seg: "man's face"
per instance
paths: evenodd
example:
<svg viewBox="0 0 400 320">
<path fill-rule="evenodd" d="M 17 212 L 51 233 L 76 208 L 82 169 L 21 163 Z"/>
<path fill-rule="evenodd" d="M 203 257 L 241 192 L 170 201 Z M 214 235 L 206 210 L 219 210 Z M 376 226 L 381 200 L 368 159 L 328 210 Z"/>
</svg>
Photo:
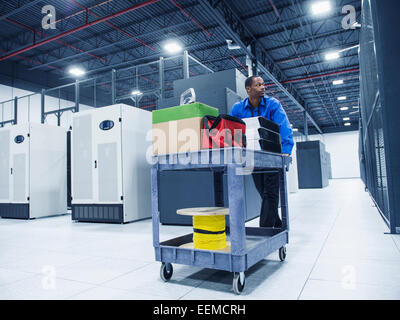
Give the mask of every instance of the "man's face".
<svg viewBox="0 0 400 320">
<path fill-rule="evenodd" d="M 251 87 L 246 87 L 246 90 L 249 96 L 249 97 L 253 98 L 262 97 L 265 95 L 265 88 L 263 79 L 260 77 L 256 77 L 255 79 L 254 77 Z"/>
</svg>

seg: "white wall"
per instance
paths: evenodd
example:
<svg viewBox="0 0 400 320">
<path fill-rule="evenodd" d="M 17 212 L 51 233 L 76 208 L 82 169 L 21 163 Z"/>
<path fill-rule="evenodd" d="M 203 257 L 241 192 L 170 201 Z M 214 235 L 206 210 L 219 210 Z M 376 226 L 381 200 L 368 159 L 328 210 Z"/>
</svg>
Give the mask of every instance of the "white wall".
<svg viewBox="0 0 400 320">
<path fill-rule="evenodd" d="M 18 99 L 18 123 L 24 123 L 28 122 L 41 123 L 41 94 L 36 94 L 28 98 Z M 13 119 L 14 115 L 14 102 L 9 102 L 2 105 L 2 102 L 13 99 L 16 96 L 21 97 L 34 93 L 29 91 L 18 89 L 3 85 L 0 85 L 0 122 Z M 52 97 L 46 96 L 46 112 L 60 109 L 74 106 L 74 102 L 56 98 Z M 67 128 L 72 124 L 72 111 L 63 112 L 60 125 Z M 57 119 L 56 115 L 48 115 L 46 119 L 45 123 L 57 125 Z M 80 110 L 82 111 L 91 108 L 90 106 L 80 104 Z"/>
<path fill-rule="evenodd" d="M 298 187 L 298 179 L 297 160 L 296 149 L 296 145 L 294 145 L 291 156 L 292 158 L 292 163 L 289 168 L 289 171 L 287 175 L 287 184 L 289 193 L 297 193 L 299 188 Z"/>
<path fill-rule="evenodd" d="M 352 131 L 348 132 L 334 133 L 319 135 L 310 135 L 309 140 L 320 140 L 326 145 L 326 151 L 331 154 L 332 177 L 333 179 L 346 178 L 356 178 L 360 177 L 360 172 L 358 152 L 358 146 L 359 144 L 358 139 L 359 135 L 358 131 Z M 302 141 L 301 138 L 296 138 L 296 141 Z"/>
</svg>

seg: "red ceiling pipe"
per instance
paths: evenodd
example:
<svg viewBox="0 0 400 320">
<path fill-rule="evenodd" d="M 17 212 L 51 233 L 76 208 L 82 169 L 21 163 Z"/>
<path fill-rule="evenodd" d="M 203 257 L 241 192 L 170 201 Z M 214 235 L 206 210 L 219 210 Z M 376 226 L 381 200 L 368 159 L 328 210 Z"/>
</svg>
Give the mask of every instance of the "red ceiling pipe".
<svg viewBox="0 0 400 320">
<path fill-rule="evenodd" d="M 129 37 L 144 45 L 154 51 L 156 50 L 142 41 L 134 37 L 134 36 L 127 32 L 119 28 L 113 24 L 107 21 L 106 24 L 119 31 L 123 33 Z M 70 0 L 71 2 L 79 7 L 84 9 L 86 12 L 87 13 L 91 14 L 96 17 L 98 18 L 100 17 L 89 9 L 91 8 L 87 8 L 85 7 L 73 0 Z M 86 18 L 87 20 L 87 15 Z"/>
<path fill-rule="evenodd" d="M 143 79 L 158 86 L 159 84 L 159 83 L 152 80 L 143 76 L 139 75 L 138 76 L 138 77 Z"/>
<path fill-rule="evenodd" d="M 279 13 L 278 11 L 273 1 L 274 0 L 269 0 L 269 2 L 273 9 L 275 14 L 279 21 L 280 17 Z"/>
<path fill-rule="evenodd" d="M 108 16 L 104 17 L 68 31 L 62 33 L 44 40 L 32 45 L 13 52 L 1 57 L 0 56 L 0 61 L 3 61 L 7 59 L 36 48 L 46 44 L 57 40 L 61 38 L 77 32 L 98 24 L 107 21 L 116 17 L 130 12 L 146 6 L 161 1 L 159 0 L 150 0 L 123 10 Z"/>
<path fill-rule="evenodd" d="M 151 104 L 149 105 L 142 106 L 139 108 L 144 108 L 142 109 L 154 107 L 157 105 L 155 104 Z"/>
<path fill-rule="evenodd" d="M 235 60 L 243 69 L 243 70 L 248 71 L 248 68 L 241 63 L 236 57 L 231 54 L 230 53 L 231 58 Z"/>
<path fill-rule="evenodd" d="M 8 18 L 3 19 L 5 20 L 12 23 L 17 25 L 28 30 L 33 31 L 31 32 L 35 33 L 38 32 L 34 29 L 30 27 L 20 23 L 16 21 L 12 20 Z"/>
<path fill-rule="evenodd" d="M 299 120 L 303 120 L 297 115 L 297 113 L 293 111 L 293 110 L 289 108 L 287 104 L 280 100 L 280 99 L 275 93 L 272 89 L 267 89 L 267 93 L 270 92 L 277 100 L 281 102 L 282 105 L 286 107 L 285 111 L 291 112 L 290 113 L 295 115 Z"/>
<path fill-rule="evenodd" d="M 33 59 L 29 58 L 19 55 L 17 56 L 16 57 L 20 59 L 25 60 L 38 65 L 42 65 L 43 63 Z M 62 70 L 58 68 L 53 66 L 45 66 L 51 69 L 58 70 Z M 5 52 L 4 50 L 0 49 L 1 52 Z"/>
<path fill-rule="evenodd" d="M 353 69 L 352 69 L 341 71 L 324 74 L 318 75 L 302 78 L 290 80 L 282 82 L 282 84 L 292 83 L 295 82 L 299 82 L 314 79 L 319 78 L 336 75 L 353 72 L 356 72 L 360 70 L 359 68 L 355 68 Z M 270 83 L 265 85 L 267 87 L 276 85 L 274 83 Z"/>
<path fill-rule="evenodd" d="M 17 25 L 28 30 L 32 31 L 34 34 L 34 43 L 36 43 L 36 34 L 40 34 L 41 36 L 46 37 L 46 35 L 41 32 L 34 29 L 30 27 L 13 20 L 6 18 L 5 20 L 9 22 Z M 60 40 L 58 40 L 56 41 L 64 45 L 79 51 L 81 52 L 85 52 L 85 51 Z M 107 62 L 107 60 L 103 58 L 90 53 L 86 53 L 89 55 L 102 61 Z"/>
<path fill-rule="evenodd" d="M 86 10 L 82 10 L 80 11 L 75 13 L 57 20 L 56 19 L 55 24 L 59 23 L 59 22 L 67 20 L 71 18 L 79 15 L 86 12 Z M 88 10 L 90 10 L 107 4 L 115 0 L 107 0 L 105 1 L 88 8 Z"/>
<path fill-rule="evenodd" d="M 316 54 L 311 54 L 309 55 L 304 56 L 288 59 L 286 60 L 276 61 L 277 64 L 289 63 L 295 61 L 296 61 L 307 58 L 312 57 L 318 55 Z"/>
<path fill-rule="evenodd" d="M 207 31 L 204 27 L 191 16 L 175 1 L 174 0 L 170 0 L 180 11 L 188 17 L 201 29 L 210 37 L 211 37 L 211 33 Z"/>
</svg>

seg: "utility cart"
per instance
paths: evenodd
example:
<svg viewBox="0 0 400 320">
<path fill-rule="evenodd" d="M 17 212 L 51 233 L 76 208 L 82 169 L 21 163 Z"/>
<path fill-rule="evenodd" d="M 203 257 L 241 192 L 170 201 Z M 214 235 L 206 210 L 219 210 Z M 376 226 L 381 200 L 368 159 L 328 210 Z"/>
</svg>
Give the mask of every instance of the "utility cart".
<svg viewBox="0 0 400 320">
<path fill-rule="evenodd" d="M 223 149 L 202 150 L 195 152 L 154 156 L 152 170 L 152 207 L 153 243 L 155 250 L 155 258 L 162 263 L 160 273 L 162 279 L 167 282 L 172 276 L 174 263 L 228 271 L 233 273 L 233 289 L 236 294 L 240 294 L 243 290 L 245 285 L 245 271 L 275 251 L 279 251 L 279 260 L 284 261 L 286 257 L 286 250 L 285 246 L 288 242 L 288 234 L 289 228 L 287 194 L 286 172 L 292 158 L 279 154 L 262 151 L 255 151 L 239 148 L 226 148 Z M 174 238 L 160 243 L 160 209 L 158 205 L 158 173 L 162 171 L 184 171 L 210 170 L 221 179 L 223 174 L 227 174 L 228 182 L 228 190 L 229 212 L 229 224 L 227 228 L 227 239 L 231 244 L 231 252 L 215 250 L 217 251 L 184 248 L 180 246 L 193 242 L 193 233 Z M 244 174 L 263 173 L 265 172 L 279 172 L 280 199 L 281 205 L 282 228 L 245 227 Z"/>
</svg>

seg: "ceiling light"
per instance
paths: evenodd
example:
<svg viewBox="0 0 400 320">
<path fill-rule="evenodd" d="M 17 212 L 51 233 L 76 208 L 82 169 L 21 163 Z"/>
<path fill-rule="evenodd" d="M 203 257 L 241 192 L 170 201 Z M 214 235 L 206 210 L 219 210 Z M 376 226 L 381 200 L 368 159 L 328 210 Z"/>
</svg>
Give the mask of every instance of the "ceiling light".
<svg viewBox="0 0 400 320">
<path fill-rule="evenodd" d="M 164 49 L 168 52 L 172 54 L 178 53 L 182 51 L 182 46 L 176 42 L 174 41 L 169 41 L 164 45 Z"/>
<path fill-rule="evenodd" d="M 343 124 L 345 125 L 343 126 L 351 126 L 351 123 L 347 122 Z"/>
<path fill-rule="evenodd" d="M 293 132 L 298 132 L 298 129 L 297 128 L 293 128 Z"/>
<path fill-rule="evenodd" d="M 331 9 L 331 5 L 330 1 L 318 1 L 311 6 L 312 13 L 315 15 L 321 15 L 330 12 L 332 8 Z"/>
<path fill-rule="evenodd" d="M 353 109 L 359 109 L 359 106 L 353 106 Z"/>
<path fill-rule="evenodd" d="M 341 107 L 340 110 L 342 111 L 346 111 L 350 108 L 346 107 Z"/>
<path fill-rule="evenodd" d="M 351 119 L 349 117 L 345 117 L 344 119 L 343 117 L 343 121 L 349 121 Z"/>
<path fill-rule="evenodd" d="M 325 59 L 329 61 L 338 59 L 340 56 L 338 52 L 330 52 L 325 55 Z"/>
<path fill-rule="evenodd" d="M 333 85 L 340 85 L 344 83 L 344 81 L 342 80 L 334 80 L 333 83 Z"/>
<path fill-rule="evenodd" d="M 77 67 L 73 67 L 71 68 L 70 68 L 68 72 L 72 75 L 79 77 L 84 75 L 86 72 L 82 69 Z"/>
<path fill-rule="evenodd" d="M 341 96 L 337 98 L 339 102 L 340 101 L 343 101 L 347 99 L 347 97 L 345 96 Z"/>
<path fill-rule="evenodd" d="M 138 95 L 136 96 L 142 95 L 142 92 L 139 90 L 136 89 L 132 91 L 131 94 L 134 95 Z"/>
<path fill-rule="evenodd" d="M 358 44 L 347 48 L 342 49 L 338 51 L 339 53 L 351 50 L 357 48 L 359 48 L 360 45 Z"/>
</svg>

